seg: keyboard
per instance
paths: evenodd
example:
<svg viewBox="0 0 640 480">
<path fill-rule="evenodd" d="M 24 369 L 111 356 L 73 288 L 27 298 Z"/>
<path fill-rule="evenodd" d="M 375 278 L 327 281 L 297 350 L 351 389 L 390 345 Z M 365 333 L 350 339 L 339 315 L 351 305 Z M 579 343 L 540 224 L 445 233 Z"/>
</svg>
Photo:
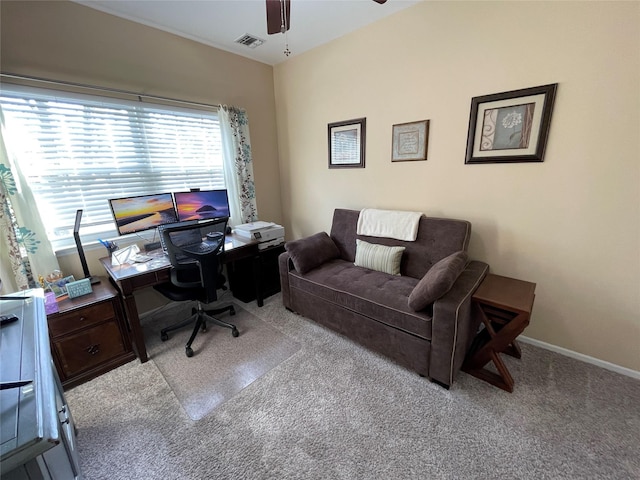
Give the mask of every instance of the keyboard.
<svg viewBox="0 0 640 480">
<path fill-rule="evenodd" d="M 222 242 L 220 241 L 213 242 L 209 241 L 204 241 L 197 244 L 195 244 L 182 247 L 185 251 L 201 254 L 208 254 L 218 250 Z"/>
</svg>

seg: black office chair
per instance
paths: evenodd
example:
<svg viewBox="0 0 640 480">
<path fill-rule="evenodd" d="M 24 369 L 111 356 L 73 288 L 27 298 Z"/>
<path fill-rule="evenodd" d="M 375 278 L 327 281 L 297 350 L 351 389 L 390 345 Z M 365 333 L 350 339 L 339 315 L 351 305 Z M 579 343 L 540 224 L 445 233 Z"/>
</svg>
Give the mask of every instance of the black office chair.
<svg viewBox="0 0 640 480">
<path fill-rule="evenodd" d="M 233 337 L 238 337 L 239 333 L 236 326 L 214 316 L 227 311 L 233 316 L 236 310 L 230 305 L 206 311 L 203 305 L 217 301 L 217 289 L 225 289 L 225 278 L 221 272 L 220 256 L 223 250 L 225 234 L 228 219 L 227 217 L 202 223 L 167 225 L 161 230 L 162 242 L 171 262 L 170 282 L 155 285 L 154 289 L 173 301 L 197 301 L 197 307 L 192 309 L 192 317 L 161 330 L 161 341 L 169 339 L 167 333 L 195 322 L 194 328 L 185 348 L 187 357 L 192 357 L 194 352 L 191 346 L 199 330 L 206 331 L 206 323 L 211 322 L 231 329 Z M 206 240 L 202 239 L 204 229 L 207 233 Z"/>
</svg>

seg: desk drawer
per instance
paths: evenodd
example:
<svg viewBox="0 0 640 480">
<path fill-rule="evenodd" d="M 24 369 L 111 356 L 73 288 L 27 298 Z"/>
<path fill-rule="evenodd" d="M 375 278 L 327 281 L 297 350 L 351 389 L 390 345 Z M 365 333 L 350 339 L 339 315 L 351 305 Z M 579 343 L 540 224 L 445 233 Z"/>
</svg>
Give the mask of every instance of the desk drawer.
<svg viewBox="0 0 640 480">
<path fill-rule="evenodd" d="M 115 319 L 87 330 L 82 331 L 74 335 L 70 335 L 52 342 L 66 379 L 78 374 L 91 369 L 125 353 L 126 351 L 121 332 Z"/>
<path fill-rule="evenodd" d="M 129 278 L 126 280 L 128 285 L 128 290 L 132 291 L 146 287 L 152 286 L 160 283 L 164 283 L 170 281 L 170 269 L 165 269 L 158 271 L 145 273 L 145 274 L 134 277 Z"/>
<path fill-rule="evenodd" d="M 83 308 L 49 316 L 48 319 L 49 328 L 51 337 L 55 337 L 68 334 L 116 317 L 112 301 L 108 301 L 91 305 Z"/>
</svg>

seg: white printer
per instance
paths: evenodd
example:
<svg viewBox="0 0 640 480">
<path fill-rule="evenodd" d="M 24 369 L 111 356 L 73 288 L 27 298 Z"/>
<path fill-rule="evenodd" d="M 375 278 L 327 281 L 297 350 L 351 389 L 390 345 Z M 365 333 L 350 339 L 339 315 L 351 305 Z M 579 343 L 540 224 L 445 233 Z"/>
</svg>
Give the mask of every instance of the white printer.
<svg viewBox="0 0 640 480">
<path fill-rule="evenodd" d="M 260 243 L 259 247 L 265 248 L 283 243 L 285 234 L 284 229 L 281 225 L 276 224 L 272 222 L 256 221 L 235 226 L 234 229 L 235 234 L 243 238 L 251 240 L 256 240 Z"/>
</svg>

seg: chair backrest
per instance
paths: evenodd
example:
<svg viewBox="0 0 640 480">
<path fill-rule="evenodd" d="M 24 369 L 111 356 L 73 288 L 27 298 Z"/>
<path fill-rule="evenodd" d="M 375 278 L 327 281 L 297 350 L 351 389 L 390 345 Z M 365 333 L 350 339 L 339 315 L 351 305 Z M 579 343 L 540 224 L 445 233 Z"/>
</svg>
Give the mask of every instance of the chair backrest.
<svg viewBox="0 0 640 480">
<path fill-rule="evenodd" d="M 220 269 L 220 256 L 223 250 L 228 217 L 213 219 L 197 224 L 188 223 L 184 224 L 178 223 L 166 226 L 161 231 L 166 251 L 172 265 L 171 274 L 171 283 L 180 288 L 197 290 L 198 299 L 208 304 L 217 299 L 217 291 L 219 287 Z"/>
</svg>

